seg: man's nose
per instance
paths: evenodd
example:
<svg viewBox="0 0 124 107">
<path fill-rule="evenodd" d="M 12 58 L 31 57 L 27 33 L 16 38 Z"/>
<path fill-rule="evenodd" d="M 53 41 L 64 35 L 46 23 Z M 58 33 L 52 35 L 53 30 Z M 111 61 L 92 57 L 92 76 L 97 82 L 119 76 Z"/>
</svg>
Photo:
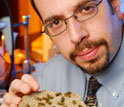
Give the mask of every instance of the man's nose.
<svg viewBox="0 0 124 107">
<path fill-rule="evenodd" d="M 79 22 L 73 17 L 68 20 L 67 28 L 68 26 L 68 31 L 71 42 L 73 42 L 75 44 L 79 43 L 81 40 L 87 37 L 88 37 L 88 32 L 82 27 L 84 27 L 81 22 Z"/>
</svg>

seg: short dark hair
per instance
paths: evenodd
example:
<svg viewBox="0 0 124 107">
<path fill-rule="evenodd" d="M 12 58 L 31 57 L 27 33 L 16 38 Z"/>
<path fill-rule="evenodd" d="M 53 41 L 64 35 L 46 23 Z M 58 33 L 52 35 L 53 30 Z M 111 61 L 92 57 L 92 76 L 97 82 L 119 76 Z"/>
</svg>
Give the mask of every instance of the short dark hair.
<svg viewBox="0 0 124 107">
<path fill-rule="evenodd" d="M 35 2 L 34 4 L 34 0 L 30 0 L 33 7 L 36 12 L 39 16 L 43 23 L 43 20 L 39 12 L 36 7 Z"/>
<path fill-rule="evenodd" d="M 34 9 L 37 13 L 42 21 L 43 23 L 43 20 L 39 12 L 36 7 L 35 2 L 34 4 L 34 0 L 30 0 L 32 5 Z M 112 5 L 111 0 L 108 0 L 108 2 L 110 6 L 112 13 L 113 15 L 114 13 L 114 9 Z"/>
<path fill-rule="evenodd" d="M 112 14 L 116 13 L 115 12 L 111 2 L 111 0 L 108 0 L 108 2 L 110 6 Z"/>
</svg>

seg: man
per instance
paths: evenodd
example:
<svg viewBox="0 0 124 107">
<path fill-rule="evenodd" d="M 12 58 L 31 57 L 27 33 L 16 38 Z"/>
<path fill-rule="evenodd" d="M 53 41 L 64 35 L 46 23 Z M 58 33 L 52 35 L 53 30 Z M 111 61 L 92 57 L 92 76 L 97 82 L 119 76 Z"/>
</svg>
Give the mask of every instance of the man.
<svg viewBox="0 0 124 107">
<path fill-rule="evenodd" d="M 59 91 L 63 92 L 72 91 L 78 93 L 82 96 L 82 100 L 85 101 L 87 94 L 88 86 L 88 82 L 90 77 L 96 78 L 101 85 L 96 94 L 98 103 L 98 106 L 107 107 L 124 107 L 124 75 L 124 65 L 123 67 L 124 59 L 124 55 L 123 26 L 121 18 L 121 14 L 119 8 L 120 4 L 120 0 L 110 0 L 112 1 L 104 0 L 34 0 L 34 3 L 42 20 L 45 27 L 45 31 L 50 37 L 53 42 L 54 42 L 61 53 L 60 55 L 54 57 L 47 62 L 43 69 L 39 69 L 34 75 L 35 79 L 31 76 L 27 74 L 27 75 L 22 76 L 21 80 L 14 80 L 11 85 L 8 93 L 4 95 L 2 107 L 17 107 L 17 106 L 21 100 L 21 96 L 34 92 L 38 91 L 40 85 L 41 90 L 46 89 L 54 91 Z"/>
</svg>

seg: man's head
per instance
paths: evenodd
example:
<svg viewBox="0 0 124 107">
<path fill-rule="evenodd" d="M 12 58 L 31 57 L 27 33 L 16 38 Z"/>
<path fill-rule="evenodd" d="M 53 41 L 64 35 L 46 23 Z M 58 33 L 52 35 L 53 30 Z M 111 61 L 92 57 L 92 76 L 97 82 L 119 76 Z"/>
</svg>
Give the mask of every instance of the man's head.
<svg viewBox="0 0 124 107">
<path fill-rule="evenodd" d="M 40 17 L 42 22 L 43 22 L 42 18 L 39 12 L 36 7 L 35 2 L 34 4 L 34 0 L 30 0 L 32 5 L 34 9 L 37 13 L 39 17 Z M 108 0 L 108 2 L 110 6 L 112 13 L 113 15 L 114 13 L 114 9 L 112 5 L 111 0 Z"/>
<path fill-rule="evenodd" d="M 34 0 L 35 4 L 40 16 L 42 16 L 42 20 L 47 28 L 47 33 L 50 35 L 56 35 L 55 36 L 51 38 L 56 45 L 59 50 L 64 57 L 73 63 L 78 65 L 79 66 L 85 71 L 92 75 L 96 75 L 100 73 L 112 60 L 116 54 L 119 48 L 121 41 L 121 20 L 120 22 L 119 0 L 111 0 L 111 4 L 110 2 L 109 4 L 107 0 L 103 0 L 101 3 L 100 1 L 102 0 Z M 113 9 L 115 13 L 114 15 L 113 13 Z M 86 19 L 88 20 L 83 20 Z"/>
</svg>

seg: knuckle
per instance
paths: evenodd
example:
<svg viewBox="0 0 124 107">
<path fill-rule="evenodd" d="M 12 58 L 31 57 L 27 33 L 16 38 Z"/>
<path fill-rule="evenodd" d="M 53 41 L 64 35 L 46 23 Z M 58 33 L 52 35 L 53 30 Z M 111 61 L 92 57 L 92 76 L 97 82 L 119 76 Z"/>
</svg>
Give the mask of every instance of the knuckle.
<svg viewBox="0 0 124 107">
<path fill-rule="evenodd" d="M 15 86 L 19 81 L 19 79 L 14 79 L 11 83 L 10 87 Z"/>
<path fill-rule="evenodd" d="M 29 74 L 24 74 L 21 78 L 21 80 L 25 80 L 31 77 Z"/>
<path fill-rule="evenodd" d="M 10 85 L 9 92 L 13 91 L 18 89 L 20 85 L 20 80 L 18 79 L 16 79 L 12 81 Z"/>
<path fill-rule="evenodd" d="M 21 79 L 28 84 L 31 85 L 36 83 L 34 78 L 30 75 L 29 74 L 25 74 L 24 77 L 23 75 Z"/>
</svg>

